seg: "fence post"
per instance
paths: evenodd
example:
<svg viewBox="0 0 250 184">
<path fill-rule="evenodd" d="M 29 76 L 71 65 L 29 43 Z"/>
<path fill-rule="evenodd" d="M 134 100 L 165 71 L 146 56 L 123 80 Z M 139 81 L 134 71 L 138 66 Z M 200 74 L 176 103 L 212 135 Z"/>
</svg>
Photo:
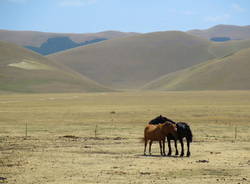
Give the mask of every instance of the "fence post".
<svg viewBox="0 0 250 184">
<path fill-rule="evenodd" d="M 28 124 L 26 120 L 25 123 L 26 121 L 25 125 L 26 123 L 25 128 L 25 139 L 27 139 L 28 129 Z"/>
<path fill-rule="evenodd" d="M 97 138 L 97 131 L 98 125 L 96 125 L 95 128 L 95 138 Z"/>
<path fill-rule="evenodd" d="M 236 143 L 237 135 L 237 126 L 235 126 L 235 135 L 234 139 L 235 137 L 235 141 Z"/>
</svg>

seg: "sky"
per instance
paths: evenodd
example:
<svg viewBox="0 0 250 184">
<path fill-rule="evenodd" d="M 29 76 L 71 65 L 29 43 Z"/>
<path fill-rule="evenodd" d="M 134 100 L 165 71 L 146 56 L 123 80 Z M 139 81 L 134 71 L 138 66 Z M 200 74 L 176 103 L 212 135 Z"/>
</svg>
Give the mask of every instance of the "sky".
<svg viewBox="0 0 250 184">
<path fill-rule="evenodd" d="M 0 29 L 17 30 L 30 30 L 48 32 L 59 32 L 84 33 L 99 32 L 109 30 L 114 30 L 126 32 L 139 32 L 143 33 L 159 31 L 176 30 L 185 31 L 193 29 L 205 29 L 219 24 L 240 25 L 250 25 L 250 0 L 0 0 Z"/>
</svg>

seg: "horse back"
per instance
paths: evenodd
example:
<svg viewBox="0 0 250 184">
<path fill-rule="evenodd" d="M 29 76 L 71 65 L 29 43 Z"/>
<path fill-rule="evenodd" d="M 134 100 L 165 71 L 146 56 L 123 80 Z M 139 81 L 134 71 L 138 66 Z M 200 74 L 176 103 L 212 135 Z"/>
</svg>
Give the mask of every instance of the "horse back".
<svg viewBox="0 0 250 184">
<path fill-rule="evenodd" d="M 179 122 L 175 125 L 177 126 L 177 131 L 178 139 L 181 139 L 185 137 L 191 142 L 192 142 L 192 136 L 193 138 L 192 132 L 190 127 L 187 123 L 183 122 Z M 176 139 L 171 135 L 170 136 L 169 134 L 168 139 L 172 140 Z"/>
<path fill-rule="evenodd" d="M 145 127 L 144 132 L 144 139 L 153 140 L 161 140 L 166 137 L 163 136 L 165 135 L 162 135 L 160 127 L 161 126 L 149 124 Z"/>
</svg>

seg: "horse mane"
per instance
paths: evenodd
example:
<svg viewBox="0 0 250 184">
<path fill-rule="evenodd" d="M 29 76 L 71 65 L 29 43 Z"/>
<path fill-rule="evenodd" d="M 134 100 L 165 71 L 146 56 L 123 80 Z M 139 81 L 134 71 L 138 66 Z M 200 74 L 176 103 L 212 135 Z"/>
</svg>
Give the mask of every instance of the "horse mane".
<svg viewBox="0 0 250 184">
<path fill-rule="evenodd" d="M 150 120 L 148 124 L 161 124 L 167 122 L 165 121 L 170 122 L 174 124 L 175 124 L 177 123 L 172 120 L 168 118 L 161 115 L 159 116 L 158 116 L 155 118 L 151 120 Z"/>
<path fill-rule="evenodd" d="M 173 123 L 173 124 L 177 124 L 177 123 L 170 119 L 166 117 L 163 118 L 166 118 L 167 121 Z"/>
</svg>

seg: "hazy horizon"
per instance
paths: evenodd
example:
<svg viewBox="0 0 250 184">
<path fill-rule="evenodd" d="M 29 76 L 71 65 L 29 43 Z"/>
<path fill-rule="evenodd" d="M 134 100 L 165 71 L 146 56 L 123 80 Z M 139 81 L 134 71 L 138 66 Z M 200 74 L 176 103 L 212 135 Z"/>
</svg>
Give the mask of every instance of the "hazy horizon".
<svg viewBox="0 0 250 184">
<path fill-rule="evenodd" d="M 22 30 L 33 31 L 66 33 L 90 33 L 111 30 L 126 32 L 138 32 L 142 33 L 173 30 L 185 31 L 193 29 L 205 29 L 220 24 L 245 26 L 249 25 L 250 11 L 250 4 L 248 0 L 205 0 L 201 1 L 195 0 L 160 1 L 147 1 L 139 0 L 135 1 L 129 0 L 126 1 L 118 0 L 46 0 L 42 1 L 28 0 L 0 0 L 0 29 L 13 30 Z"/>
</svg>

